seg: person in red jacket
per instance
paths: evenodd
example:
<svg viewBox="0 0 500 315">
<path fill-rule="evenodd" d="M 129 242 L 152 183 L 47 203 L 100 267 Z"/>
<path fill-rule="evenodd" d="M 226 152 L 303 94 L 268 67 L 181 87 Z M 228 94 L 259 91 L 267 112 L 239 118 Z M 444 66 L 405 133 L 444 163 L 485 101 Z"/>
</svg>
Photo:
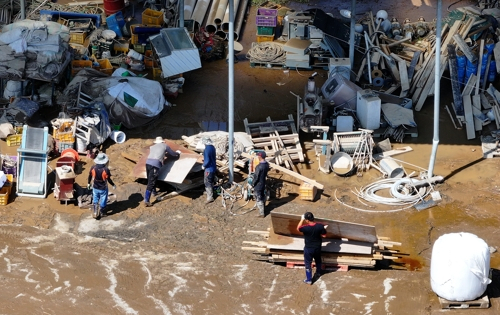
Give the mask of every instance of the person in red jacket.
<svg viewBox="0 0 500 315">
<path fill-rule="evenodd" d="M 322 267 L 321 250 L 322 240 L 324 236 L 325 238 L 327 225 L 322 225 L 324 224 L 314 222 L 314 216 L 311 212 L 307 212 L 302 215 L 301 219 L 297 226 L 297 231 L 303 233 L 305 242 L 304 251 L 304 259 L 306 278 L 303 282 L 307 284 L 311 285 L 313 281 L 312 272 L 312 260 L 314 259 L 316 266 L 316 273 L 314 276 L 315 279 L 320 277 Z"/>
</svg>

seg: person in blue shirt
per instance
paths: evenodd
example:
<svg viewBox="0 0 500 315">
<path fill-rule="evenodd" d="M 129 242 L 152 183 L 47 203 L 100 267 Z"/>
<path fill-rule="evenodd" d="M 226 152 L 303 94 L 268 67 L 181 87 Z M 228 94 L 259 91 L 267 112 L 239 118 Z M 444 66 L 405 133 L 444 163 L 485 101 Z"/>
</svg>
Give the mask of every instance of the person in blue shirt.
<svg viewBox="0 0 500 315">
<path fill-rule="evenodd" d="M 259 151 L 256 153 L 259 163 L 256 167 L 253 177 L 253 183 L 252 183 L 256 201 L 256 204 L 259 211 L 257 215 L 258 217 L 263 218 L 265 217 L 265 208 L 266 196 L 265 192 L 266 186 L 266 178 L 269 171 L 269 163 L 265 160 L 266 156 L 265 151 Z"/>
<path fill-rule="evenodd" d="M 314 222 L 314 216 L 311 212 L 307 212 L 302 215 L 301 219 L 297 226 L 297 231 L 303 233 L 305 242 L 304 251 L 304 259 L 306 278 L 303 282 L 307 284 L 311 285 L 313 281 L 312 272 L 312 260 L 314 259 L 316 267 L 316 273 L 313 278 L 317 278 L 321 275 L 322 263 L 321 254 L 322 238 L 325 237 L 327 225 L 322 225 L 324 224 Z"/>
<path fill-rule="evenodd" d="M 207 137 L 202 138 L 202 142 L 205 146 L 204 153 L 203 151 L 204 161 L 202 167 L 204 171 L 204 182 L 205 188 L 207 195 L 207 199 L 206 204 L 210 203 L 214 201 L 214 195 L 213 188 L 215 180 L 216 164 L 216 150 L 210 138 Z"/>
</svg>

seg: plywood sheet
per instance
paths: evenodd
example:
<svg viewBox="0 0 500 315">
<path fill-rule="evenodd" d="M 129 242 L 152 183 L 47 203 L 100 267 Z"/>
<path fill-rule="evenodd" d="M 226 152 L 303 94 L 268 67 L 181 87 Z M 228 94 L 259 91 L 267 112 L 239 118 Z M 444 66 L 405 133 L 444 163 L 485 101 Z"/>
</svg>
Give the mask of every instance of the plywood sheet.
<svg viewBox="0 0 500 315">
<path fill-rule="evenodd" d="M 164 165 L 160 170 L 158 180 L 175 183 L 182 183 L 189 172 L 196 166 L 196 162 L 202 163 L 202 156 L 191 150 L 189 150 L 178 144 L 169 140 L 165 140 L 165 142 L 173 151 L 180 150 L 182 155 L 178 158 L 167 158 L 164 163 Z M 143 150 L 143 155 L 137 162 L 133 170 L 133 176 L 137 178 L 147 178 L 145 165 L 149 151 L 149 147 L 145 147 Z"/>
<path fill-rule="evenodd" d="M 337 239 L 331 239 L 325 238 L 322 244 L 322 252 L 343 253 L 366 254 L 372 254 L 373 243 L 354 241 L 348 241 Z M 293 250 L 298 250 L 302 251 L 304 247 L 304 240 L 303 236 L 287 236 L 270 233 L 267 246 L 268 249 Z"/>
<path fill-rule="evenodd" d="M 376 234 L 376 230 L 374 226 L 365 225 L 341 221 L 330 220 L 328 219 L 316 218 L 315 222 L 326 224 L 328 225 L 326 238 L 337 239 L 345 238 L 351 241 L 358 241 L 376 243 L 378 239 Z M 274 233 L 288 236 L 295 235 L 302 236 L 302 233 L 298 232 L 296 228 L 300 220 L 300 215 L 271 212 L 271 222 Z"/>
</svg>

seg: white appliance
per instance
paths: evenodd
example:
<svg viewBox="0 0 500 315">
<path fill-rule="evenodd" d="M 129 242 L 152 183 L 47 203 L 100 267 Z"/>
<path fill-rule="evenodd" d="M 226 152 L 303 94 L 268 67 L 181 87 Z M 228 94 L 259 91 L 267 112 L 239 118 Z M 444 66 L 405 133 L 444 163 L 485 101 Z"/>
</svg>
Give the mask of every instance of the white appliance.
<svg viewBox="0 0 500 315">
<path fill-rule="evenodd" d="M 331 74 L 337 73 L 341 74 L 343 76 L 348 80 L 350 80 L 351 68 L 351 63 L 349 58 L 329 58 L 329 77 L 333 75 Z"/>
<path fill-rule="evenodd" d="M 321 90 L 323 95 L 326 100 L 330 102 L 334 102 L 334 106 L 340 108 L 346 108 L 354 110 L 356 109 L 356 100 L 357 94 L 355 93 L 359 90 L 363 90 L 361 88 L 338 73 L 333 73 L 327 80 L 323 85 Z"/>
<path fill-rule="evenodd" d="M 369 89 L 357 91 L 357 97 L 356 112 L 357 116 L 362 128 L 367 129 L 374 130 L 380 128 L 381 105 L 381 101 L 377 93 Z"/>
</svg>

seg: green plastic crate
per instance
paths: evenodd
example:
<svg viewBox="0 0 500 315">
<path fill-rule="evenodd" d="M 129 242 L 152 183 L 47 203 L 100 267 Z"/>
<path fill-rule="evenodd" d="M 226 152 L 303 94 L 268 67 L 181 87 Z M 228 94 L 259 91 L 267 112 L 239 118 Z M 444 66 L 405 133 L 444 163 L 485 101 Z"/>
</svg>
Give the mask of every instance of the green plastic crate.
<svg viewBox="0 0 500 315">
<path fill-rule="evenodd" d="M 258 26 L 257 29 L 257 35 L 273 35 L 275 27 L 265 26 Z"/>
</svg>

